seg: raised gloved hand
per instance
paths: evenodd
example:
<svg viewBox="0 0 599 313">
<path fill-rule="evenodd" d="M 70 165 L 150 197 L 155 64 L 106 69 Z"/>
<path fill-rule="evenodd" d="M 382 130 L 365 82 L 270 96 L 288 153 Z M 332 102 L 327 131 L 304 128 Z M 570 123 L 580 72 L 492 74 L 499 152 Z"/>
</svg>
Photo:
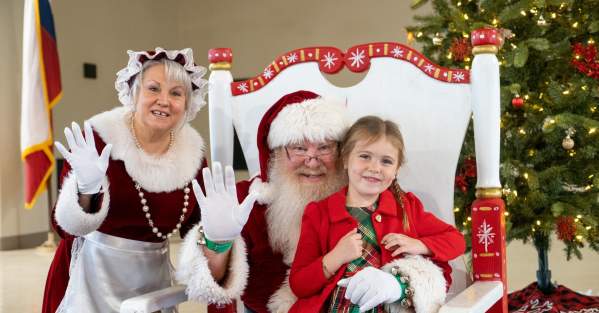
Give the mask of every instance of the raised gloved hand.
<svg viewBox="0 0 599 313">
<path fill-rule="evenodd" d="M 392 303 L 398 300 L 402 294 L 401 286 L 395 277 L 391 274 L 373 267 L 366 267 L 350 278 L 346 278 L 341 280 L 337 283 L 339 286 L 346 287 L 345 298 L 349 300 L 360 307 L 360 312 L 364 312 L 384 303 Z"/>
<path fill-rule="evenodd" d="M 84 121 L 85 139 L 78 124 L 73 122 L 71 126 L 72 130 L 66 127 L 64 132 L 70 151 L 65 148 L 60 142 L 55 142 L 56 148 L 70 165 L 76 177 L 79 194 L 95 194 L 99 192 L 101 187 L 102 181 L 106 174 L 112 144 L 107 144 L 100 155 L 98 155 L 92 130 L 90 123 Z"/>
<path fill-rule="evenodd" d="M 232 241 L 240 234 L 249 216 L 258 195 L 252 193 L 247 196 L 244 201 L 240 204 L 237 197 L 234 172 L 231 166 L 226 166 L 224 181 L 221 164 L 218 162 L 213 162 L 212 174 L 209 168 L 203 168 L 203 176 L 206 194 L 203 193 L 196 179 L 192 182 L 193 189 L 201 211 L 201 216 L 204 234 L 207 239 L 213 241 Z"/>
</svg>

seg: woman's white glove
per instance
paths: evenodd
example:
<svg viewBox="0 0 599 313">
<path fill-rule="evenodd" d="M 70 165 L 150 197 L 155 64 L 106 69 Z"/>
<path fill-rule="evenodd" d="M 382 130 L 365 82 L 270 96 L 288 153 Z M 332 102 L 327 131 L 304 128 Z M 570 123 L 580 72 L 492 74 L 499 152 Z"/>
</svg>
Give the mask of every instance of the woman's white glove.
<svg viewBox="0 0 599 313">
<path fill-rule="evenodd" d="M 99 192 L 101 187 L 102 181 L 106 175 L 112 144 L 107 144 L 100 155 L 98 155 L 92 130 L 90 123 L 84 121 L 85 139 L 78 124 L 73 122 L 71 126 L 72 130 L 67 127 L 63 130 L 70 150 L 70 152 L 59 142 L 55 142 L 56 148 L 70 165 L 76 177 L 79 194 L 95 194 Z"/>
<path fill-rule="evenodd" d="M 349 300 L 354 304 L 359 306 L 360 312 L 364 312 L 384 303 L 392 303 L 398 300 L 402 294 L 401 286 L 395 277 L 391 274 L 373 267 L 366 267 L 350 278 L 346 278 L 341 280 L 337 283 L 339 286 L 346 287 L 345 298 Z"/>
<path fill-rule="evenodd" d="M 234 172 L 231 166 L 226 166 L 224 180 L 223 177 L 222 168 L 220 162 L 213 162 L 212 174 L 209 168 L 203 168 L 203 176 L 206 194 L 203 193 L 196 179 L 194 179 L 192 183 L 194 193 L 200 207 L 204 236 L 211 241 L 232 241 L 240 234 L 247 221 L 256 199 L 258 195 L 251 192 L 240 205 L 238 202 Z"/>
</svg>

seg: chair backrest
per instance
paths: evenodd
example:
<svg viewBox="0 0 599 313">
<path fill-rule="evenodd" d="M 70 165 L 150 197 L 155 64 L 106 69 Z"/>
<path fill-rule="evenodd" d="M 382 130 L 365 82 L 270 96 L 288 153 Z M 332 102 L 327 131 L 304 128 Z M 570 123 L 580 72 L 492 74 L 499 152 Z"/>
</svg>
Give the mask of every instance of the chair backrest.
<svg viewBox="0 0 599 313">
<path fill-rule="evenodd" d="M 479 64 L 484 66 L 479 70 L 449 69 L 438 66 L 412 48 L 393 42 L 361 44 L 350 48 L 344 53 L 335 47 L 314 47 L 298 49 L 280 55 L 257 76 L 244 81 L 233 82 L 229 71 L 232 58 L 230 49 L 212 49 L 209 54 L 212 72 L 210 77 L 211 89 L 209 93 L 211 157 L 226 164 L 232 164 L 233 144 L 233 125 L 238 136 L 251 176 L 259 172 L 258 154 L 256 142 L 257 127 L 265 111 L 283 95 L 299 90 L 309 90 L 326 97 L 334 97 L 346 101 L 350 115 L 354 120 L 365 115 L 375 115 L 394 121 L 400 126 L 405 142 L 406 162 L 400 170 L 399 181 L 403 189 L 413 192 L 421 199 L 426 209 L 450 224 L 455 224 L 453 209 L 454 179 L 459 156 L 469 121 L 478 104 L 499 104 L 499 72 L 484 68 L 486 63 L 496 61 L 495 56 Z M 329 82 L 321 73 L 335 73 L 345 67 L 354 72 L 368 71 L 365 77 L 356 85 L 349 87 L 337 87 Z M 450 292 L 459 291 L 465 288 L 468 282 L 464 263 L 461 259 L 452 263 L 454 270 L 454 284 Z M 486 152 L 489 165 L 482 169 L 479 161 L 479 170 L 491 174 L 487 181 L 498 186 L 498 150 Z M 496 127 L 498 131 L 482 131 L 487 135 L 485 141 L 499 145 L 498 110 L 496 122 L 494 118 L 488 127 Z M 494 116 L 495 112 L 491 111 L 478 116 Z M 477 84 L 472 81 L 475 75 L 482 83 Z M 472 67 L 477 66 L 476 59 Z"/>
</svg>

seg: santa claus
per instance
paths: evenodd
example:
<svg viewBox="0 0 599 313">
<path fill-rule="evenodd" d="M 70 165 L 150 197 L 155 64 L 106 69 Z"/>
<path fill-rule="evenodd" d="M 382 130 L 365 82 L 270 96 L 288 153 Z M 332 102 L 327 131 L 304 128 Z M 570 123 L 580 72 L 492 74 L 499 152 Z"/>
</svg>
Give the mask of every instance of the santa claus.
<svg viewBox="0 0 599 313">
<path fill-rule="evenodd" d="M 298 91 L 281 97 L 265 114 L 259 126 L 257 140 L 260 164 L 260 175 L 251 180 L 235 183 L 233 169 L 226 167 L 223 175 L 221 166 L 215 162 L 212 171 L 204 169 L 205 195 L 197 185 L 193 187 L 201 208 L 202 222 L 189 232 L 183 245 L 177 276 L 181 283 L 187 284 L 187 294 L 191 300 L 216 304 L 208 309 L 212 312 L 234 311 L 231 301 L 240 295 L 246 312 L 287 312 L 296 299 L 288 285 L 288 271 L 295 254 L 304 209 L 309 202 L 320 200 L 338 190 L 345 182 L 345 176 L 338 168 L 338 143 L 349 125 L 344 104 L 321 97 L 313 92 Z"/>
</svg>

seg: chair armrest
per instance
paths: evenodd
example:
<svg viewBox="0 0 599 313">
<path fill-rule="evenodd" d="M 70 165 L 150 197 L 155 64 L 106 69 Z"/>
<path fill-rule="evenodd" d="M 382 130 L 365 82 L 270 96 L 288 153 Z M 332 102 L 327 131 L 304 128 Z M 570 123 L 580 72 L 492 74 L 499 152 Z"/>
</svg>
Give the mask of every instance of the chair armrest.
<svg viewBox="0 0 599 313">
<path fill-rule="evenodd" d="M 485 312 L 503 296 L 503 283 L 500 281 L 477 281 L 446 303 L 440 308 L 439 313 L 474 313 Z"/>
<path fill-rule="evenodd" d="M 187 301 L 188 298 L 185 292 L 186 286 L 182 285 L 179 285 L 159 290 L 125 300 L 120 307 L 120 313 L 149 313 L 162 310 L 161 309 L 173 307 L 180 303 Z"/>
</svg>

